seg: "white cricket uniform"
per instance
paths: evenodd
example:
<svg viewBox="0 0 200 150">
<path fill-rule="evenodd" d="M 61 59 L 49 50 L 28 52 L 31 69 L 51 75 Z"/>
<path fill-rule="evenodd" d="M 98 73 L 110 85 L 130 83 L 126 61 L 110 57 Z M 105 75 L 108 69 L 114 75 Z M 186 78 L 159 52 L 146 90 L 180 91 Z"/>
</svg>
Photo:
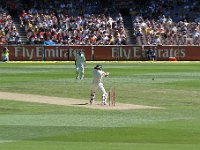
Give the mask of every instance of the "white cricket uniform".
<svg viewBox="0 0 200 150">
<path fill-rule="evenodd" d="M 78 54 L 77 53 L 75 60 L 76 58 L 75 62 L 76 60 L 76 78 L 77 80 L 80 76 L 81 81 L 84 77 L 84 64 L 86 59 L 85 58 L 84 54 L 81 53 L 80 55 Z"/>
<path fill-rule="evenodd" d="M 107 97 L 108 95 L 104 87 L 102 82 L 102 78 L 106 76 L 105 75 L 106 73 L 104 71 L 100 70 L 94 68 L 92 73 L 93 79 L 91 89 L 91 100 L 89 101 L 93 101 L 95 97 L 95 94 L 98 87 L 101 92 L 102 94 L 102 104 L 106 104 Z"/>
</svg>

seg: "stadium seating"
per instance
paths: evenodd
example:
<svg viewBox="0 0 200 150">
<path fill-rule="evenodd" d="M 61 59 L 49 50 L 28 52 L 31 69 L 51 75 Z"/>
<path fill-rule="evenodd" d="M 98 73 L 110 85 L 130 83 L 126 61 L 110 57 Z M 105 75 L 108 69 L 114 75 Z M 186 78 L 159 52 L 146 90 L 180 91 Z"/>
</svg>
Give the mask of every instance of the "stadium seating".
<svg viewBox="0 0 200 150">
<path fill-rule="evenodd" d="M 59 45 L 126 45 L 130 44 L 145 45 L 200 45 L 200 25 L 199 21 L 200 3 L 198 0 L 157 0 L 159 1 L 151 0 L 123 0 L 95 0 L 97 1 L 89 0 L 42 0 L 38 1 L 32 0 L 2 0 L 0 3 L 0 44 L 44 44 L 45 41 L 51 41 Z M 20 27 L 18 27 L 16 20 L 19 20 Z M 22 36 L 25 36 L 26 39 L 22 41 Z M 132 20 L 129 20 L 127 16 L 130 16 Z M 130 29 L 130 24 L 132 24 L 132 29 Z M 129 23 L 129 27 L 125 26 Z"/>
<path fill-rule="evenodd" d="M 137 6 L 130 9 L 130 11 L 136 13 L 130 13 L 134 15 L 132 15 L 134 35 L 135 35 L 137 40 L 137 44 L 142 45 L 200 45 L 200 26 L 199 22 L 196 18 L 198 17 L 196 12 L 200 12 L 199 6 L 200 2 L 196 0 L 190 0 L 192 1 L 185 0 L 173 1 L 169 0 L 163 1 L 165 0 L 160 0 L 158 1 L 144 1 L 147 3 L 141 7 Z M 140 7 L 140 10 L 136 9 Z"/>
<path fill-rule="evenodd" d="M 15 24 L 13 22 L 11 15 L 9 13 L 8 8 L 10 7 L 7 7 L 4 5 L 10 2 L 8 0 L 7 3 L 3 3 L 3 1 L 1 1 L 0 4 L 0 42 L 1 46 L 3 43 L 4 45 L 7 44 L 20 44 L 21 42 L 19 37 L 19 33 L 16 28 Z M 10 12 L 12 12 L 11 10 Z"/>
</svg>

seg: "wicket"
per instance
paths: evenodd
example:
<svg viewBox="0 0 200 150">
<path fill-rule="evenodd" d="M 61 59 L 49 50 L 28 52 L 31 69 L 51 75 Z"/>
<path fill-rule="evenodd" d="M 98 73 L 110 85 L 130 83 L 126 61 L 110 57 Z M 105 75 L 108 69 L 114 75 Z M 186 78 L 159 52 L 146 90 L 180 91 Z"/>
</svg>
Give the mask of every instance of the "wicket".
<svg viewBox="0 0 200 150">
<path fill-rule="evenodd" d="M 109 102 L 109 106 L 115 106 L 116 100 L 116 93 L 115 88 L 112 88 L 112 86 L 109 90 L 109 94 L 108 98 Z"/>
</svg>

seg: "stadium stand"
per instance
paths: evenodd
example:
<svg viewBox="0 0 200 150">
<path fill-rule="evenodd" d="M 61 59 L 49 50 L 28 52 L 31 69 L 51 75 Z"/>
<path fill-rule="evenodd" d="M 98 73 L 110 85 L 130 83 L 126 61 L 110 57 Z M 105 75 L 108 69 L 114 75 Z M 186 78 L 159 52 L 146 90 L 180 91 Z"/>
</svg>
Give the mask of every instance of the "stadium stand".
<svg viewBox="0 0 200 150">
<path fill-rule="evenodd" d="M 199 22 L 194 19 L 198 18 L 197 14 L 200 10 L 199 6 L 200 2 L 195 0 L 179 0 L 175 1 L 171 0 L 160 0 L 156 1 L 152 0 L 153 1 L 142 1 L 146 4 L 140 7 L 137 4 L 130 8 L 130 11 L 132 15 L 133 25 L 134 34 L 137 40 L 137 45 L 200 45 L 200 26 Z"/>
<path fill-rule="evenodd" d="M 196 0 L 116 0 L 37 0 L 39 1 L 32 0 L 2 0 L 0 3 L 0 16 L 1 20 L 0 29 L 0 44 L 42 44 L 46 41 L 52 42 L 61 45 L 126 45 L 130 44 L 145 45 L 200 45 L 200 18 L 199 14 L 200 10 L 200 2 Z"/>
<path fill-rule="evenodd" d="M 68 0 L 70 1 L 65 2 L 53 1 L 49 1 L 52 3 L 48 3 L 49 7 L 46 7 L 46 4 L 44 2 L 40 1 L 36 3 L 35 1 L 34 6 L 26 10 L 21 10 L 19 17 L 21 21 L 21 26 L 24 27 L 27 34 L 28 44 L 40 44 L 44 42 L 49 40 L 61 45 L 122 45 L 126 45 L 126 35 L 123 24 L 123 19 L 120 13 L 112 12 L 112 17 L 107 10 L 102 10 L 102 6 L 101 1 L 88 1 L 84 3 L 81 1 Z"/>
<path fill-rule="evenodd" d="M 17 30 L 12 18 L 10 14 L 11 12 L 12 14 L 15 10 L 15 3 L 11 3 L 11 1 L 1 1 L 0 4 L 0 44 L 21 44 L 21 40 L 20 39 L 18 30 Z"/>
</svg>

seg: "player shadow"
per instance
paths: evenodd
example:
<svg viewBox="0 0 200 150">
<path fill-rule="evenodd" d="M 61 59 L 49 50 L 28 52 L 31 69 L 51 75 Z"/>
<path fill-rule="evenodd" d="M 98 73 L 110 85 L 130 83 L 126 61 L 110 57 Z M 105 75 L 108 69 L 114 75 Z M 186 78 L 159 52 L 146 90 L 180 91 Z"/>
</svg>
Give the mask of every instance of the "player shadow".
<svg viewBox="0 0 200 150">
<path fill-rule="evenodd" d="M 75 105 L 88 105 L 90 103 L 80 103 L 78 104 L 72 104 Z"/>
</svg>

